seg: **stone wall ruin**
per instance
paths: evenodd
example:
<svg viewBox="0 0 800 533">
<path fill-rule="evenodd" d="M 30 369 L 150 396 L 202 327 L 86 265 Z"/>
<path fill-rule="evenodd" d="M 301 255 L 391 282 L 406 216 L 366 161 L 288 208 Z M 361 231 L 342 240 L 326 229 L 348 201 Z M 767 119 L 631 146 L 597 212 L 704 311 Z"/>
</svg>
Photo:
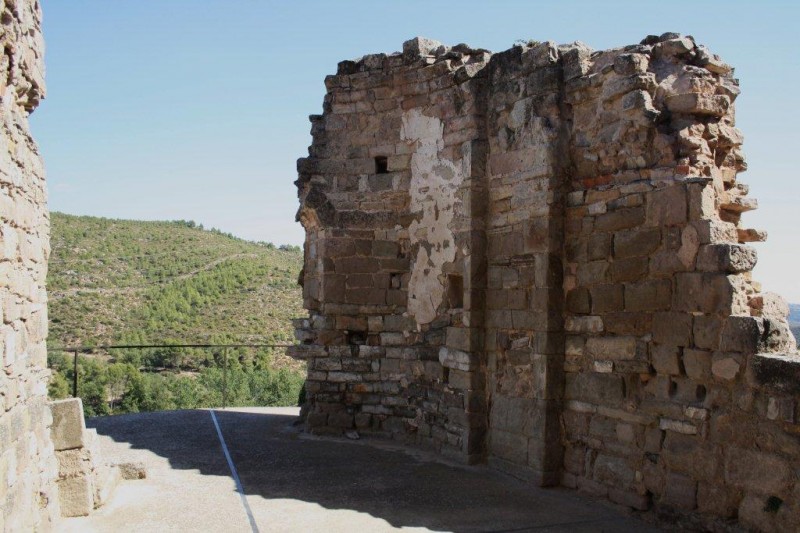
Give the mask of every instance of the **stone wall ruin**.
<svg viewBox="0 0 800 533">
<path fill-rule="evenodd" d="M 370 55 L 340 64 L 336 75 L 327 76 L 323 115 L 311 115 L 313 141 L 307 158 L 298 160 L 299 218 L 307 232 L 302 280 L 309 318 L 298 322 L 296 357 L 308 360 L 306 426 L 312 432 L 335 433 L 351 430 L 425 446 L 467 463 L 484 462 L 539 484 L 575 487 L 640 510 L 654 509 L 711 529 L 732 521 L 760 530 L 796 530 L 800 525 L 800 411 L 800 363 L 781 298 L 763 292 L 750 275 L 757 253 L 746 243 L 765 239 L 765 233 L 743 226 L 741 214 L 758 206 L 736 174 L 746 169 L 733 113 L 738 86 L 731 67 L 689 37 L 666 33 L 626 47 L 596 52 L 582 44 L 528 43 L 497 54 L 463 45 L 448 47 L 420 37 L 404 43 L 403 53 Z"/>
<path fill-rule="evenodd" d="M 59 515 L 58 497 L 54 483 L 58 470 L 50 433 L 52 415 L 47 403 L 47 384 L 49 376 L 46 351 L 47 319 L 45 282 L 49 249 L 49 221 L 43 164 L 28 127 L 28 116 L 37 106 L 45 91 L 40 7 L 35 0 L 6 0 L 2 5 L 0 41 L 4 52 L 0 61 L 0 116 L 2 120 L 0 135 L 0 295 L 0 342 L 3 370 L 0 374 L 0 490 L 0 528 L 9 531 L 48 530 Z"/>
</svg>

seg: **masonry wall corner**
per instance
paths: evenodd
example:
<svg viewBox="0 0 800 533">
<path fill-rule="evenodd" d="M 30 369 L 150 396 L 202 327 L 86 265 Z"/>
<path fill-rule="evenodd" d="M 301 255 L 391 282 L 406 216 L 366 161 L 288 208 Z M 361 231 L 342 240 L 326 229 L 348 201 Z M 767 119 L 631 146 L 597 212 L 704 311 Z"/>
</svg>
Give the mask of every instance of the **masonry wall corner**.
<svg viewBox="0 0 800 533">
<path fill-rule="evenodd" d="M 542 485 L 559 484 L 599 494 L 629 507 L 676 513 L 710 529 L 732 518 L 756 529 L 800 527 L 798 473 L 789 466 L 800 461 L 797 355 L 786 319 L 788 308 L 778 296 L 763 293 L 750 274 L 757 256 L 747 243 L 764 239 L 764 232 L 744 227 L 741 214 L 757 206 L 736 174 L 745 169 L 733 106 L 739 90 L 731 68 L 691 38 L 666 33 L 623 48 L 595 52 L 582 44 L 531 43 L 499 53 L 416 38 L 404 44 L 403 53 L 371 55 L 340 63 L 337 75 L 327 77 L 323 115 L 311 116 L 313 141 L 308 157 L 298 161 L 299 217 L 307 232 L 303 286 L 309 318 L 297 322 L 299 344 L 292 354 L 308 360 L 306 426 L 312 432 L 340 433 L 349 429 L 423 445 L 466 462 L 483 462 Z"/>
</svg>

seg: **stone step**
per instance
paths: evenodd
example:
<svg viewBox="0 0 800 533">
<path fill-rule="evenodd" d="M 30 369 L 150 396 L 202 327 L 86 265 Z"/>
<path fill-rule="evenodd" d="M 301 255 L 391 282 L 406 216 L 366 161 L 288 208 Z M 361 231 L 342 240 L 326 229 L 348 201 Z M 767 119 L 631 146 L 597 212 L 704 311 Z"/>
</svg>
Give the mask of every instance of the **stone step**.
<svg viewBox="0 0 800 533">
<path fill-rule="evenodd" d="M 94 485 L 95 492 L 94 497 L 94 508 L 96 509 L 107 503 L 113 495 L 116 488 L 122 479 L 121 470 L 115 466 L 109 466 L 104 464 L 96 469 L 94 473 L 95 480 Z"/>
</svg>

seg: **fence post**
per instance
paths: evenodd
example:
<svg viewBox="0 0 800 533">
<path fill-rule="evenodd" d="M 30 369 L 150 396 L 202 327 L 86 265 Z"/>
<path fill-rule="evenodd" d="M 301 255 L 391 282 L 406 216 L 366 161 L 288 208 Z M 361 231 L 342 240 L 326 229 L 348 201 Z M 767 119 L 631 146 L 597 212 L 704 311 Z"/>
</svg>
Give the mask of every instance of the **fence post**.
<svg viewBox="0 0 800 533">
<path fill-rule="evenodd" d="M 77 398 L 78 396 L 78 350 L 75 350 L 74 354 L 73 383 L 73 398 Z"/>
<path fill-rule="evenodd" d="M 227 408 L 227 377 L 228 355 L 228 349 L 226 346 L 223 351 L 224 356 L 223 363 L 223 409 Z"/>
</svg>

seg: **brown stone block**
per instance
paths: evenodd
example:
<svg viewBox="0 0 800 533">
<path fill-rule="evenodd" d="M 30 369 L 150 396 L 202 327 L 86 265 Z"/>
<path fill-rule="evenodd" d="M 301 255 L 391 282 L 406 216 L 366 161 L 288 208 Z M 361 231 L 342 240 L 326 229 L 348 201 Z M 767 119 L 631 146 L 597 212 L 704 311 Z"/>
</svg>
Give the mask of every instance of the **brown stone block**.
<svg viewBox="0 0 800 533">
<path fill-rule="evenodd" d="M 381 241 L 377 240 L 371 242 L 371 253 L 373 257 L 390 258 L 397 258 L 399 253 L 399 246 L 397 242 L 389 241 Z"/>
<path fill-rule="evenodd" d="M 631 487 L 635 478 L 635 474 L 634 470 L 628 461 L 624 458 L 603 454 L 599 454 L 594 462 L 593 479 L 596 481 L 606 485 L 611 485 L 620 488 L 627 488 Z"/>
<path fill-rule="evenodd" d="M 579 284 L 585 286 L 610 282 L 610 272 L 609 263 L 606 261 L 594 261 L 586 263 L 579 264 L 577 274 Z"/>
<path fill-rule="evenodd" d="M 687 196 L 685 187 L 682 184 L 674 185 L 658 190 L 652 192 L 646 193 L 647 215 L 647 224 L 651 226 L 668 226 L 682 224 L 687 221 Z"/>
<path fill-rule="evenodd" d="M 366 238 L 359 238 L 354 240 L 354 244 L 357 256 L 367 257 L 371 257 L 372 245 L 372 240 L 369 236 Z"/>
<path fill-rule="evenodd" d="M 648 272 L 648 264 L 649 262 L 647 257 L 634 257 L 620 260 L 616 260 L 611 263 L 611 279 L 615 282 L 621 282 L 638 281 L 645 278 Z"/>
<path fill-rule="evenodd" d="M 354 288 L 358 288 L 373 287 L 373 274 L 350 274 L 346 276 L 346 285 L 347 289 Z"/>
<path fill-rule="evenodd" d="M 656 311 L 670 309 L 671 293 L 672 288 L 670 280 L 652 280 L 636 283 L 630 283 L 625 285 L 624 297 L 625 301 L 625 310 L 633 312 L 642 311 Z"/>
<path fill-rule="evenodd" d="M 711 376 L 711 353 L 707 351 L 686 348 L 683 352 L 682 361 L 686 374 L 690 379 L 701 382 L 707 381 Z M 698 342 L 695 338 L 695 344 Z"/>
<path fill-rule="evenodd" d="M 625 385 L 622 377 L 610 374 L 590 373 L 582 373 L 580 374 L 567 374 L 566 379 L 565 398 L 570 399 L 586 401 L 597 404 L 612 405 L 619 403 L 624 399 L 624 395 Z"/>
<path fill-rule="evenodd" d="M 709 314 L 730 314 L 735 290 L 732 280 L 721 274 L 691 273 L 679 273 L 675 275 L 675 289 L 673 293 L 673 309 L 691 312 L 699 312 Z"/>
<path fill-rule="evenodd" d="M 588 261 L 608 259 L 611 254 L 612 246 L 612 233 L 595 233 L 589 236 L 587 246 L 587 251 Z"/>
<path fill-rule="evenodd" d="M 335 259 L 335 268 L 337 273 L 345 274 L 364 273 L 374 273 L 378 271 L 380 267 L 379 261 L 375 259 L 364 257 L 349 257 L 349 258 Z"/>
<path fill-rule="evenodd" d="M 379 261 L 380 269 L 385 271 L 392 272 L 396 272 L 401 273 L 409 271 L 410 267 L 410 260 L 407 258 L 381 258 Z"/>
<path fill-rule="evenodd" d="M 362 316 L 350 316 L 344 315 L 335 317 L 336 329 L 354 331 L 367 331 L 367 318 Z"/>
<path fill-rule="evenodd" d="M 748 246 L 737 244 L 710 244 L 701 246 L 697 257 L 697 269 L 701 271 L 714 272 L 736 273 L 750 271 L 755 267 L 757 260 L 756 250 Z"/>
<path fill-rule="evenodd" d="M 684 511 L 690 511 L 696 508 L 697 504 L 697 482 L 690 477 L 672 473 L 667 473 L 664 492 L 659 503 Z"/>
<path fill-rule="evenodd" d="M 613 313 L 604 315 L 605 328 L 607 332 L 622 335 L 644 335 L 651 332 L 652 326 L 653 315 L 649 313 Z"/>
<path fill-rule="evenodd" d="M 661 312 L 653 314 L 653 340 L 659 344 L 688 347 L 692 345 L 692 315 L 687 313 L 673 312 Z"/>
<path fill-rule="evenodd" d="M 693 329 L 695 346 L 702 349 L 715 350 L 719 348 L 720 337 L 724 320 L 714 316 L 702 315 L 697 315 L 694 319 L 694 324 Z"/>
<path fill-rule="evenodd" d="M 598 359 L 606 359 L 617 360 L 634 359 L 637 354 L 637 343 L 635 337 L 628 337 L 610 336 L 608 337 L 591 337 L 587 339 L 584 352 L 591 357 Z"/>
<path fill-rule="evenodd" d="M 758 349 L 761 338 L 764 331 L 764 323 L 763 319 L 756 317 L 730 316 L 725 321 L 722 329 L 721 338 L 720 350 L 727 352 L 736 352 L 748 354 L 755 353 Z"/>
<path fill-rule="evenodd" d="M 636 227 L 642 225 L 645 221 L 645 213 L 643 207 L 634 207 L 621 209 L 597 216 L 595 222 L 595 231 L 607 232 L 616 231 Z"/>
<path fill-rule="evenodd" d="M 731 103 L 729 97 L 725 95 L 710 95 L 695 93 L 686 93 L 667 97 L 665 101 L 667 108 L 674 113 L 682 113 L 700 115 L 708 115 L 720 117 L 725 115 L 730 107 Z"/>
<path fill-rule="evenodd" d="M 483 387 L 485 382 L 482 371 L 468 372 L 455 369 L 451 369 L 447 372 L 448 378 L 448 386 L 455 389 L 469 390 L 470 389 L 479 389 Z"/>
<path fill-rule="evenodd" d="M 642 229 L 634 229 L 622 231 L 615 233 L 613 238 L 614 246 L 614 257 L 619 259 L 629 257 L 646 256 L 650 254 L 658 248 L 661 242 L 661 230 L 658 228 L 644 228 Z"/>
<path fill-rule="evenodd" d="M 521 435 L 493 428 L 489 432 L 489 447 L 491 455 L 495 456 L 519 465 L 523 465 L 527 464 L 527 438 Z"/>
<path fill-rule="evenodd" d="M 355 247 L 353 239 L 326 239 L 322 241 L 323 254 L 328 257 L 335 258 L 355 256 Z"/>
<path fill-rule="evenodd" d="M 681 375 L 680 356 L 680 350 L 677 346 L 654 344 L 651 350 L 651 358 L 652 364 L 658 374 L 667 375 Z"/>
<path fill-rule="evenodd" d="M 739 448 L 731 446 L 725 452 L 725 479 L 726 483 L 755 492 L 767 495 L 781 494 L 786 492 L 793 478 L 791 465 L 783 458 L 776 455 L 764 452 Z"/>
<path fill-rule="evenodd" d="M 578 314 L 589 314 L 592 308 L 589 290 L 585 288 L 577 288 L 568 292 L 566 298 L 566 308 L 568 312 Z"/>
<path fill-rule="evenodd" d="M 456 349 L 466 351 L 478 350 L 483 344 L 483 332 L 482 328 L 448 327 L 446 335 L 446 342 L 447 346 Z"/>
<path fill-rule="evenodd" d="M 407 290 L 402 290 L 393 289 L 386 291 L 387 305 L 406 306 L 408 301 Z"/>
<path fill-rule="evenodd" d="M 623 285 L 617 284 L 613 285 L 598 285 L 591 288 L 591 301 L 593 314 L 603 315 L 609 313 L 614 313 L 624 311 L 623 289 Z"/>
<path fill-rule="evenodd" d="M 347 289 L 345 295 L 345 301 L 350 304 L 371 305 L 385 305 L 387 302 L 387 291 L 383 289 L 370 289 L 360 288 L 358 289 Z"/>
</svg>

